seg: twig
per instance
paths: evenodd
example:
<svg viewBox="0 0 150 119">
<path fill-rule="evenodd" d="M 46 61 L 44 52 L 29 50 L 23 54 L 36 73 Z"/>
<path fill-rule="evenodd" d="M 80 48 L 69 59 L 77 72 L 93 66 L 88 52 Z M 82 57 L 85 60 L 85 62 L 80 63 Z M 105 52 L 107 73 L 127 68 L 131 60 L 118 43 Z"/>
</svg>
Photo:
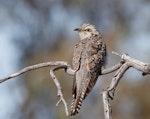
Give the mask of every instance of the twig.
<svg viewBox="0 0 150 119">
<path fill-rule="evenodd" d="M 114 51 L 112 51 L 112 54 L 114 54 L 121 57 L 122 56 L 118 53 Z"/>
<path fill-rule="evenodd" d="M 114 66 L 110 67 L 111 68 L 104 69 L 102 70 L 101 75 L 105 75 L 113 72 L 117 70 L 121 67 L 124 62 L 125 61 L 122 61 L 120 62 Z"/>
<path fill-rule="evenodd" d="M 50 74 L 57 88 L 58 93 L 57 91 L 57 96 L 61 97 L 60 98 L 56 105 L 57 106 L 62 102 L 64 104 L 65 108 L 66 116 L 70 115 L 69 114 L 69 113 L 68 109 L 67 104 L 63 96 L 62 89 L 60 84 L 58 80 L 53 71 L 57 70 L 63 67 L 59 66 L 56 66 L 58 67 L 54 67 L 54 68 L 50 70 Z"/>
</svg>

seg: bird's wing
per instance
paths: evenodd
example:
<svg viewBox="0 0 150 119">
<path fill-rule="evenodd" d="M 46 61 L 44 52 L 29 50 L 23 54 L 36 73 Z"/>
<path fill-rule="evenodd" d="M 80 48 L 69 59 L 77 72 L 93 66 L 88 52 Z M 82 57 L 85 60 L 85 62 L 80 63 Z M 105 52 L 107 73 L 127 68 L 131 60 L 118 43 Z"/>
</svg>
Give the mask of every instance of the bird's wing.
<svg viewBox="0 0 150 119">
<path fill-rule="evenodd" d="M 101 69 L 105 62 L 106 54 L 106 46 L 104 42 L 103 42 L 101 37 L 99 37 L 91 36 L 87 43 L 85 47 L 86 53 L 86 62 L 85 60 L 86 64 L 87 76 L 88 76 L 85 82 L 85 89 L 86 87 L 84 98 L 86 97 L 86 96 L 91 90 L 94 86 L 96 82 L 98 77 L 101 73 Z"/>
<path fill-rule="evenodd" d="M 81 61 L 81 57 L 85 44 L 85 40 L 81 41 L 79 41 L 79 43 L 75 45 L 73 57 L 73 60 L 72 61 L 74 70 L 78 71 L 80 67 Z M 76 88 L 77 90 L 76 79 L 76 75 L 73 80 L 72 93 L 74 100 L 76 97 L 77 91 Z"/>
<path fill-rule="evenodd" d="M 81 57 L 81 56 L 83 49 L 83 43 L 80 41 L 79 43 L 75 45 L 73 57 L 73 60 L 72 61 L 74 70 L 78 71 L 77 70 L 79 69 L 80 65 L 81 61 L 80 63 Z"/>
<path fill-rule="evenodd" d="M 105 64 L 106 52 L 106 46 L 104 42 L 101 37 L 97 37 L 91 36 L 89 40 L 89 43 L 88 41 L 85 48 L 86 50 L 86 56 L 87 70 L 92 73 L 99 73 L 100 75 L 101 71 L 101 67 Z"/>
</svg>

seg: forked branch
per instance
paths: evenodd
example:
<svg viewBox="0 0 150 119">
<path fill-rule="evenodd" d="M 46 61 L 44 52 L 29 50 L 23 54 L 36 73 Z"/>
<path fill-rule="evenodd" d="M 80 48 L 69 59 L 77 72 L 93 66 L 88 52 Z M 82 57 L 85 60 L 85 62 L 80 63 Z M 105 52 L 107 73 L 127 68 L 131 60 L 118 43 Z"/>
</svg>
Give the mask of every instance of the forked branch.
<svg viewBox="0 0 150 119">
<path fill-rule="evenodd" d="M 65 69 L 65 73 L 66 71 L 69 75 L 73 75 L 75 74 L 75 70 L 72 69 L 70 65 L 66 62 L 62 61 L 57 61 L 53 62 L 49 62 L 41 63 L 34 65 L 26 67 L 17 72 L 10 75 L 4 78 L 0 79 L 0 83 L 4 82 L 5 81 L 18 76 L 29 71 L 45 67 L 49 67 L 53 66 L 55 67 L 50 70 L 50 74 L 57 88 L 58 92 L 57 94 L 60 98 L 60 99 L 56 105 L 57 106 L 58 106 L 60 102 L 64 102 L 63 103 L 65 107 L 66 115 L 68 116 L 69 114 L 66 101 L 65 100 L 63 96 L 62 90 L 60 89 L 62 89 L 60 84 L 57 78 L 54 74 L 53 71 L 60 69 Z"/>
<path fill-rule="evenodd" d="M 67 104 L 63 96 L 62 89 L 62 88 L 57 78 L 54 73 L 54 71 L 59 69 L 64 67 L 58 66 L 55 67 L 50 70 L 50 74 L 57 88 L 57 92 L 58 90 L 57 94 L 58 98 L 59 96 L 60 98 L 56 105 L 57 106 L 62 102 L 64 104 L 66 115 L 67 117 L 69 114 L 69 113 L 68 109 Z"/>
<path fill-rule="evenodd" d="M 123 60 L 122 64 L 123 63 L 121 67 L 119 69 L 115 74 L 113 78 L 112 77 L 112 81 L 107 89 L 102 92 L 103 100 L 104 107 L 104 111 L 105 119 L 112 119 L 112 110 L 110 105 L 109 102 L 110 99 L 113 100 L 115 91 L 120 80 L 128 68 L 132 67 L 142 72 L 142 74 L 147 75 L 145 74 L 150 74 L 150 64 L 141 62 L 141 61 L 135 59 L 130 57 L 126 54 L 124 54 L 121 56 L 122 62 Z"/>
</svg>

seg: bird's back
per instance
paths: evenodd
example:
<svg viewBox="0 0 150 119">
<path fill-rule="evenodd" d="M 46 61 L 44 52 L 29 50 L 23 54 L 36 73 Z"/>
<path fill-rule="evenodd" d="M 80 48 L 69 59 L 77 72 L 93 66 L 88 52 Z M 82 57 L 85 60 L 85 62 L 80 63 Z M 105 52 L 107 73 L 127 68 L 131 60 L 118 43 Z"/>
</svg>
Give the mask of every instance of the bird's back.
<svg viewBox="0 0 150 119">
<path fill-rule="evenodd" d="M 92 36 L 89 38 L 87 38 L 80 41 L 77 45 L 74 52 L 73 62 L 73 66 L 76 71 L 76 73 L 73 85 L 73 92 L 72 90 L 73 95 L 73 99 L 71 107 L 71 115 L 75 115 L 79 110 L 82 103 L 82 102 L 94 86 L 97 80 L 97 79 L 101 72 L 101 68 L 104 64 L 106 53 L 106 46 L 105 44 L 102 40 L 100 36 Z"/>
</svg>

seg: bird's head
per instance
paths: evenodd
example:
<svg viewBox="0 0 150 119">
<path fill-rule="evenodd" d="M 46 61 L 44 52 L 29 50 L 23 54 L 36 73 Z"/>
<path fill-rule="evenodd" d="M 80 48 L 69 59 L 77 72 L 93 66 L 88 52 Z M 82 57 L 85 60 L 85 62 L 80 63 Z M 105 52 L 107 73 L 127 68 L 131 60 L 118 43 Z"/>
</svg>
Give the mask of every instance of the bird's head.
<svg viewBox="0 0 150 119">
<path fill-rule="evenodd" d="M 73 30 L 78 31 L 79 35 L 81 39 L 81 40 L 89 37 L 92 35 L 100 35 L 99 31 L 98 31 L 94 25 L 88 24 L 84 24 L 82 25 L 78 28 L 77 28 Z"/>
</svg>

